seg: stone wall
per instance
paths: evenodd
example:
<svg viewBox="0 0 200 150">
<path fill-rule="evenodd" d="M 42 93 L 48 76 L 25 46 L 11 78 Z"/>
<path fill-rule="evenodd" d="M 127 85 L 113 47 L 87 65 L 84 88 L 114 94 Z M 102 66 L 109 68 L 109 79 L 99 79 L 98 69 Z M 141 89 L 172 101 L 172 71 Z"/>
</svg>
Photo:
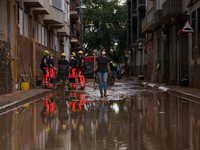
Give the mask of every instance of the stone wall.
<svg viewBox="0 0 200 150">
<path fill-rule="evenodd" d="M 0 94 L 3 94 L 8 93 L 12 91 L 12 82 L 11 65 L 11 50 L 10 46 L 7 42 L 1 41 L 0 42 Z"/>
</svg>

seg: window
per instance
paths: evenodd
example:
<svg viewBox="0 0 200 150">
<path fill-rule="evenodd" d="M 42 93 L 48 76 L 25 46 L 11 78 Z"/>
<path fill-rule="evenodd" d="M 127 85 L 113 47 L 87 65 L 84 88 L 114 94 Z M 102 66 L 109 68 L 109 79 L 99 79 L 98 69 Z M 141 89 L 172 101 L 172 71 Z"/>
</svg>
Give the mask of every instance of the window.
<svg viewBox="0 0 200 150">
<path fill-rule="evenodd" d="M 44 46 L 48 47 L 47 46 L 47 36 L 48 38 L 47 33 L 48 32 L 46 28 L 45 29 L 45 39 L 44 43 L 45 41 Z"/>
<path fill-rule="evenodd" d="M 42 27 L 40 23 L 38 23 L 38 43 L 41 44 L 42 36 Z"/>
<path fill-rule="evenodd" d="M 55 51 L 58 52 L 59 52 L 58 37 L 55 36 Z"/>
<path fill-rule="evenodd" d="M 53 37 L 53 46 L 52 44 L 53 48 L 51 49 L 55 50 L 55 35 L 53 35 L 52 39 Z"/>
<path fill-rule="evenodd" d="M 54 34 L 50 33 L 50 47 L 53 51 L 53 35 Z"/>
<path fill-rule="evenodd" d="M 20 7 L 19 12 L 19 21 L 20 31 L 20 35 L 23 35 L 23 11 Z"/>
<path fill-rule="evenodd" d="M 29 25 L 28 22 L 29 18 L 28 20 L 29 17 L 27 13 L 25 11 L 24 14 L 24 36 L 28 38 L 28 29 Z"/>
<path fill-rule="evenodd" d="M 42 25 L 42 45 L 44 45 L 45 41 L 45 39 L 44 34 L 45 34 L 44 31 L 45 33 L 44 28 Z"/>
<path fill-rule="evenodd" d="M 65 8 L 64 6 L 65 14 L 65 21 L 68 25 L 69 23 L 69 4 L 67 3 L 65 3 Z"/>
<path fill-rule="evenodd" d="M 37 31 L 38 33 L 37 25 L 37 21 L 35 19 L 34 23 L 35 33 L 35 39 L 36 43 L 38 39 L 37 34 L 38 36 Z"/>
</svg>

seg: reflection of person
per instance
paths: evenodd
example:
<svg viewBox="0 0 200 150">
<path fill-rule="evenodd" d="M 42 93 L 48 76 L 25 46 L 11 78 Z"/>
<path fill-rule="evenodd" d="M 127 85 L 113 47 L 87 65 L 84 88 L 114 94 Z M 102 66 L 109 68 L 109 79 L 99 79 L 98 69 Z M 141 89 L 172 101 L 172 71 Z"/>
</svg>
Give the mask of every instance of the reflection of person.
<svg viewBox="0 0 200 150">
<path fill-rule="evenodd" d="M 52 93 L 51 95 L 50 93 L 49 95 L 43 98 L 43 106 L 42 117 L 44 124 L 47 124 L 48 123 L 48 119 L 50 119 L 54 118 L 55 107 L 55 103 L 53 97 Z"/>
<path fill-rule="evenodd" d="M 55 78 L 53 86 L 55 86 L 56 83 L 61 80 L 63 81 L 63 88 L 65 88 L 66 79 L 67 75 L 68 63 L 69 62 L 65 59 L 66 55 L 67 54 L 63 53 L 61 54 L 61 58 L 58 62 L 58 73 L 56 79 Z"/>
<path fill-rule="evenodd" d="M 109 71 L 109 76 L 111 76 L 110 69 L 110 65 L 109 61 L 110 62 L 108 57 L 106 57 L 106 51 L 104 47 L 101 52 L 101 56 L 98 57 L 96 61 L 97 61 L 97 66 L 96 64 L 95 72 L 97 72 L 99 83 L 99 88 L 101 96 L 102 97 L 103 97 L 103 93 L 102 89 L 104 88 L 104 95 L 106 98 L 107 94 L 106 95 L 107 87 L 107 83 L 108 73 Z"/>
<path fill-rule="evenodd" d="M 77 86 L 76 81 L 76 72 L 77 64 L 77 60 L 75 60 L 76 55 L 73 51 L 72 54 L 69 56 L 71 56 L 71 60 L 69 64 L 70 70 L 69 80 L 70 82 L 70 88 L 72 89 L 76 89 Z"/>
<path fill-rule="evenodd" d="M 106 141 L 107 143 L 107 137 L 110 133 L 111 125 L 111 119 L 109 119 L 108 112 L 108 103 L 109 102 L 105 101 L 101 103 L 99 107 L 99 112 L 98 123 L 97 127 L 95 124 L 97 130 L 97 134 L 101 137 L 104 144 L 104 148 L 106 148 L 107 145 Z"/>
</svg>

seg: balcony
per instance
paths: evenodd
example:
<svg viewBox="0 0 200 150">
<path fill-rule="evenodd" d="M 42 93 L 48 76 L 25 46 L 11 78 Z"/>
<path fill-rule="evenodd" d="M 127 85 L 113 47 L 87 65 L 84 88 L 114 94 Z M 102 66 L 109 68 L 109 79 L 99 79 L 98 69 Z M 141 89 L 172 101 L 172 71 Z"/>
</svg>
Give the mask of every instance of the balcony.
<svg viewBox="0 0 200 150">
<path fill-rule="evenodd" d="M 44 18 L 45 23 L 50 24 L 57 24 L 57 26 L 61 24 L 63 24 L 62 26 L 64 26 L 64 15 L 63 11 L 54 7 L 55 6 L 50 6 L 50 14 L 49 15 L 45 15 Z M 62 15 L 63 17 L 61 17 Z"/>
<path fill-rule="evenodd" d="M 62 28 L 57 30 L 57 33 L 61 35 L 65 35 L 69 36 L 70 34 L 70 29 L 66 22 L 65 22 L 63 27 Z"/>
<path fill-rule="evenodd" d="M 33 8 L 33 12 L 37 14 L 49 14 L 50 12 L 50 7 L 49 0 L 43 0 L 44 2 L 43 3 L 43 7 L 39 8 Z"/>
<path fill-rule="evenodd" d="M 136 7 L 137 10 L 143 8 L 144 10 L 145 6 L 145 0 L 137 0 L 137 9 Z"/>
<path fill-rule="evenodd" d="M 163 25 L 170 21 L 171 20 L 166 18 L 165 20 L 163 17 L 163 10 L 157 10 L 155 14 L 154 13 L 154 18 L 155 26 L 158 26 Z"/>
<path fill-rule="evenodd" d="M 147 27 L 147 18 L 145 16 L 142 21 L 142 33 L 147 33 L 148 32 Z"/>
<path fill-rule="evenodd" d="M 132 18 L 137 18 L 137 14 L 136 10 L 131 10 L 133 11 L 132 16 Z"/>
<path fill-rule="evenodd" d="M 71 44 L 72 44 L 76 46 L 80 46 L 80 41 L 79 43 L 80 36 L 79 31 L 75 29 L 75 31 L 74 29 L 71 33 Z"/>
<path fill-rule="evenodd" d="M 75 1 L 71 1 L 70 4 L 70 19 L 72 22 L 76 22 L 79 18 L 79 7 L 78 9 L 79 5 L 78 2 Z"/>
<path fill-rule="evenodd" d="M 148 12 L 147 17 L 147 28 L 149 29 L 153 29 L 154 27 L 154 8 L 153 8 Z"/>
<path fill-rule="evenodd" d="M 23 0 L 24 4 L 30 7 L 43 7 L 44 5 L 44 0 Z"/>
<path fill-rule="evenodd" d="M 163 18 L 174 18 L 178 16 L 182 13 L 182 0 L 167 0 L 163 5 Z"/>
</svg>

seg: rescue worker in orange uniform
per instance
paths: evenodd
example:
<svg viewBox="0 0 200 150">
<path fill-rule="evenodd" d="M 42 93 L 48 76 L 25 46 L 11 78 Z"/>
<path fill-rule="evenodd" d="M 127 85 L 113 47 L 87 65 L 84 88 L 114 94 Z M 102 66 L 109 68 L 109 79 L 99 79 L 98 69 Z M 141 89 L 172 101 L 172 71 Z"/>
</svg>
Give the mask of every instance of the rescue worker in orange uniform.
<svg viewBox="0 0 200 150">
<path fill-rule="evenodd" d="M 79 57 L 79 65 L 78 63 L 79 67 L 79 72 L 78 76 L 80 84 L 80 86 L 79 90 L 83 90 L 85 86 L 85 79 L 84 75 L 85 69 L 85 61 L 82 55 L 83 55 L 83 51 L 80 50 L 78 53 Z"/>
<path fill-rule="evenodd" d="M 73 51 L 72 54 L 69 56 L 71 56 L 71 60 L 69 64 L 70 72 L 69 78 L 70 84 L 70 88 L 72 89 L 76 89 L 77 88 L 76 79 L 76 72 L 77 64 L 77 60 L 75 60 L 76 55 Z"/>
<path fill-rule="evenodd" d="M 42 59 L 42 62 L 41 66 L 42 64 L 43 77 L 42 86 L 43 88 L 47 88 L 48 86 L 48 82 L 49 72 L 48 65 L 49 51 L 47 50 L 46 49 L 43 53 L 44 55 Z"/>
<path fill-rule="evenodd" d="M 53 54 L 51 52 L 50 57 L 49 61 L 48 59 L 49 74 L 49 80 L 48 87 L 51 88 L 53 87 L 53 83 L 55 75 L 55 71 L 53 58 Z"/>
</svg>

